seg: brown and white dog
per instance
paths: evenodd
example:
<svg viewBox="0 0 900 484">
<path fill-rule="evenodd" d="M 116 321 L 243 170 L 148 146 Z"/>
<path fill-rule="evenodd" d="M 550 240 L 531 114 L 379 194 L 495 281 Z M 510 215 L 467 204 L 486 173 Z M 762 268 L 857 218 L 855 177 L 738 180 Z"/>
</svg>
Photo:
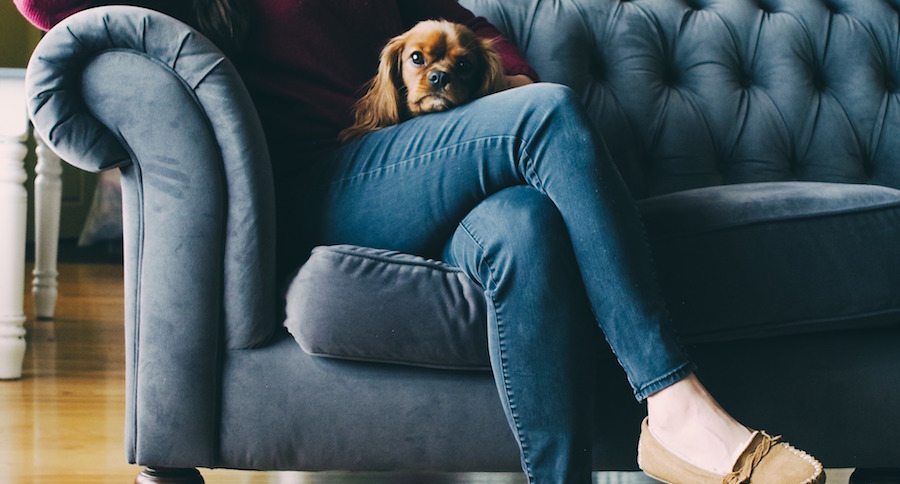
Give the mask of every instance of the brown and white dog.
<svg viewBox="0 0 900 484">
<path fill-rule="evenodd" d="M 355 124 L 339 133 L 340 141 L 347 141 L 418 115 L 446 110 L 503 89 L 503 71 L 500 57 L 491 46 L 491 41 L 482 39 L 464 25 L 446 21 L 421 21 L 408 31 L 390 40 L 381 53 L 377 75 L 368 83 L 368 92 L 355 104 Z"/>
</svg>

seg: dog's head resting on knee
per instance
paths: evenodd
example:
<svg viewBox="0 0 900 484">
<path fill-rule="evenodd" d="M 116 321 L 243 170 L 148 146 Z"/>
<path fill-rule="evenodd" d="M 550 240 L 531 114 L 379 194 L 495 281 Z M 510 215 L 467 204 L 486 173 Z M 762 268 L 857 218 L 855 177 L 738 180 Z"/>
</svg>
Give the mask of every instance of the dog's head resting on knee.
<svg viewBox="0 0 900 484">
<path fill-rule="evenodd" d="M 355 124 L 339 133 L 341 141 L 347 141 L 368 133 L 400 122 L 416 115 L 446 110 L 502 89 L 503 72 L 500 58 L 488 40 L 482 39 L 466 26 L 446 21 L 429 20 L 420 22 L 407 32 L 391 39 L 381 52 L 377 74 L 368 84 L 368 92 L 355 104 Z"/>
</svg>

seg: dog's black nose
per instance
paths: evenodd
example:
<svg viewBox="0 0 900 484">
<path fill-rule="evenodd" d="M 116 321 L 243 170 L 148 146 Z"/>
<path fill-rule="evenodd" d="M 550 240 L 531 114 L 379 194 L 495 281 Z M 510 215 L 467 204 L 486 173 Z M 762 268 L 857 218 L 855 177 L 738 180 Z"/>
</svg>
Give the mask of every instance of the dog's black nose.
<svg viewBox="0 0 900 484">
<path fill-rule="evenodd" d="M 447 73 L 442 71 L 432 71 L 428 76 L 428 80 L 431 85 L 435 88 L 440 89 L 444 88 L 449 82 L 449 77 Z"/>
</svg>

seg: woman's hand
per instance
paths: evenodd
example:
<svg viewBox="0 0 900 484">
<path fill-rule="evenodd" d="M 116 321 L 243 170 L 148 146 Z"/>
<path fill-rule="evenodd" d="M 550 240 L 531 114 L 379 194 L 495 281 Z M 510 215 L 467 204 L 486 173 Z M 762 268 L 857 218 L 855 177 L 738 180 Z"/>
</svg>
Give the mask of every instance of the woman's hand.
<svg viewBox="0 0 900 484">
<path fill-rule="evenodd" d="M 525 75 L 514 75 L 510 76 L 504 76 L 505 84 L 505 89 L 509 89 L 526 85 L 534 82 L 531 78 Z"/>
</svg>

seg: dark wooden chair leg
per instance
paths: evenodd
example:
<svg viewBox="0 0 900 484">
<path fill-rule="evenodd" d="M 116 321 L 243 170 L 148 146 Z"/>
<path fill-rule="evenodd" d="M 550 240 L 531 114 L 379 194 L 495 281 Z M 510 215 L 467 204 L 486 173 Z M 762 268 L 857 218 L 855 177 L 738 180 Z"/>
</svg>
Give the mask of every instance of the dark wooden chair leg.
<svg viewBox="0 0 900 484">
<path fill-rule="evenodd" d="M 849 482 L 851 484 L 900 484 L 900 468 L 872 468 L 868 469 L 862 468 L 857 468 L 851 476 Z"/>
<path fill-rule="evenodd" d="M 145 467 L 135 479 L 135 484 L 204 484 L 204 479 L 198 470 L 194 468 L 182 468 L 178 469 L 157 467 Z"/>
</svg>

